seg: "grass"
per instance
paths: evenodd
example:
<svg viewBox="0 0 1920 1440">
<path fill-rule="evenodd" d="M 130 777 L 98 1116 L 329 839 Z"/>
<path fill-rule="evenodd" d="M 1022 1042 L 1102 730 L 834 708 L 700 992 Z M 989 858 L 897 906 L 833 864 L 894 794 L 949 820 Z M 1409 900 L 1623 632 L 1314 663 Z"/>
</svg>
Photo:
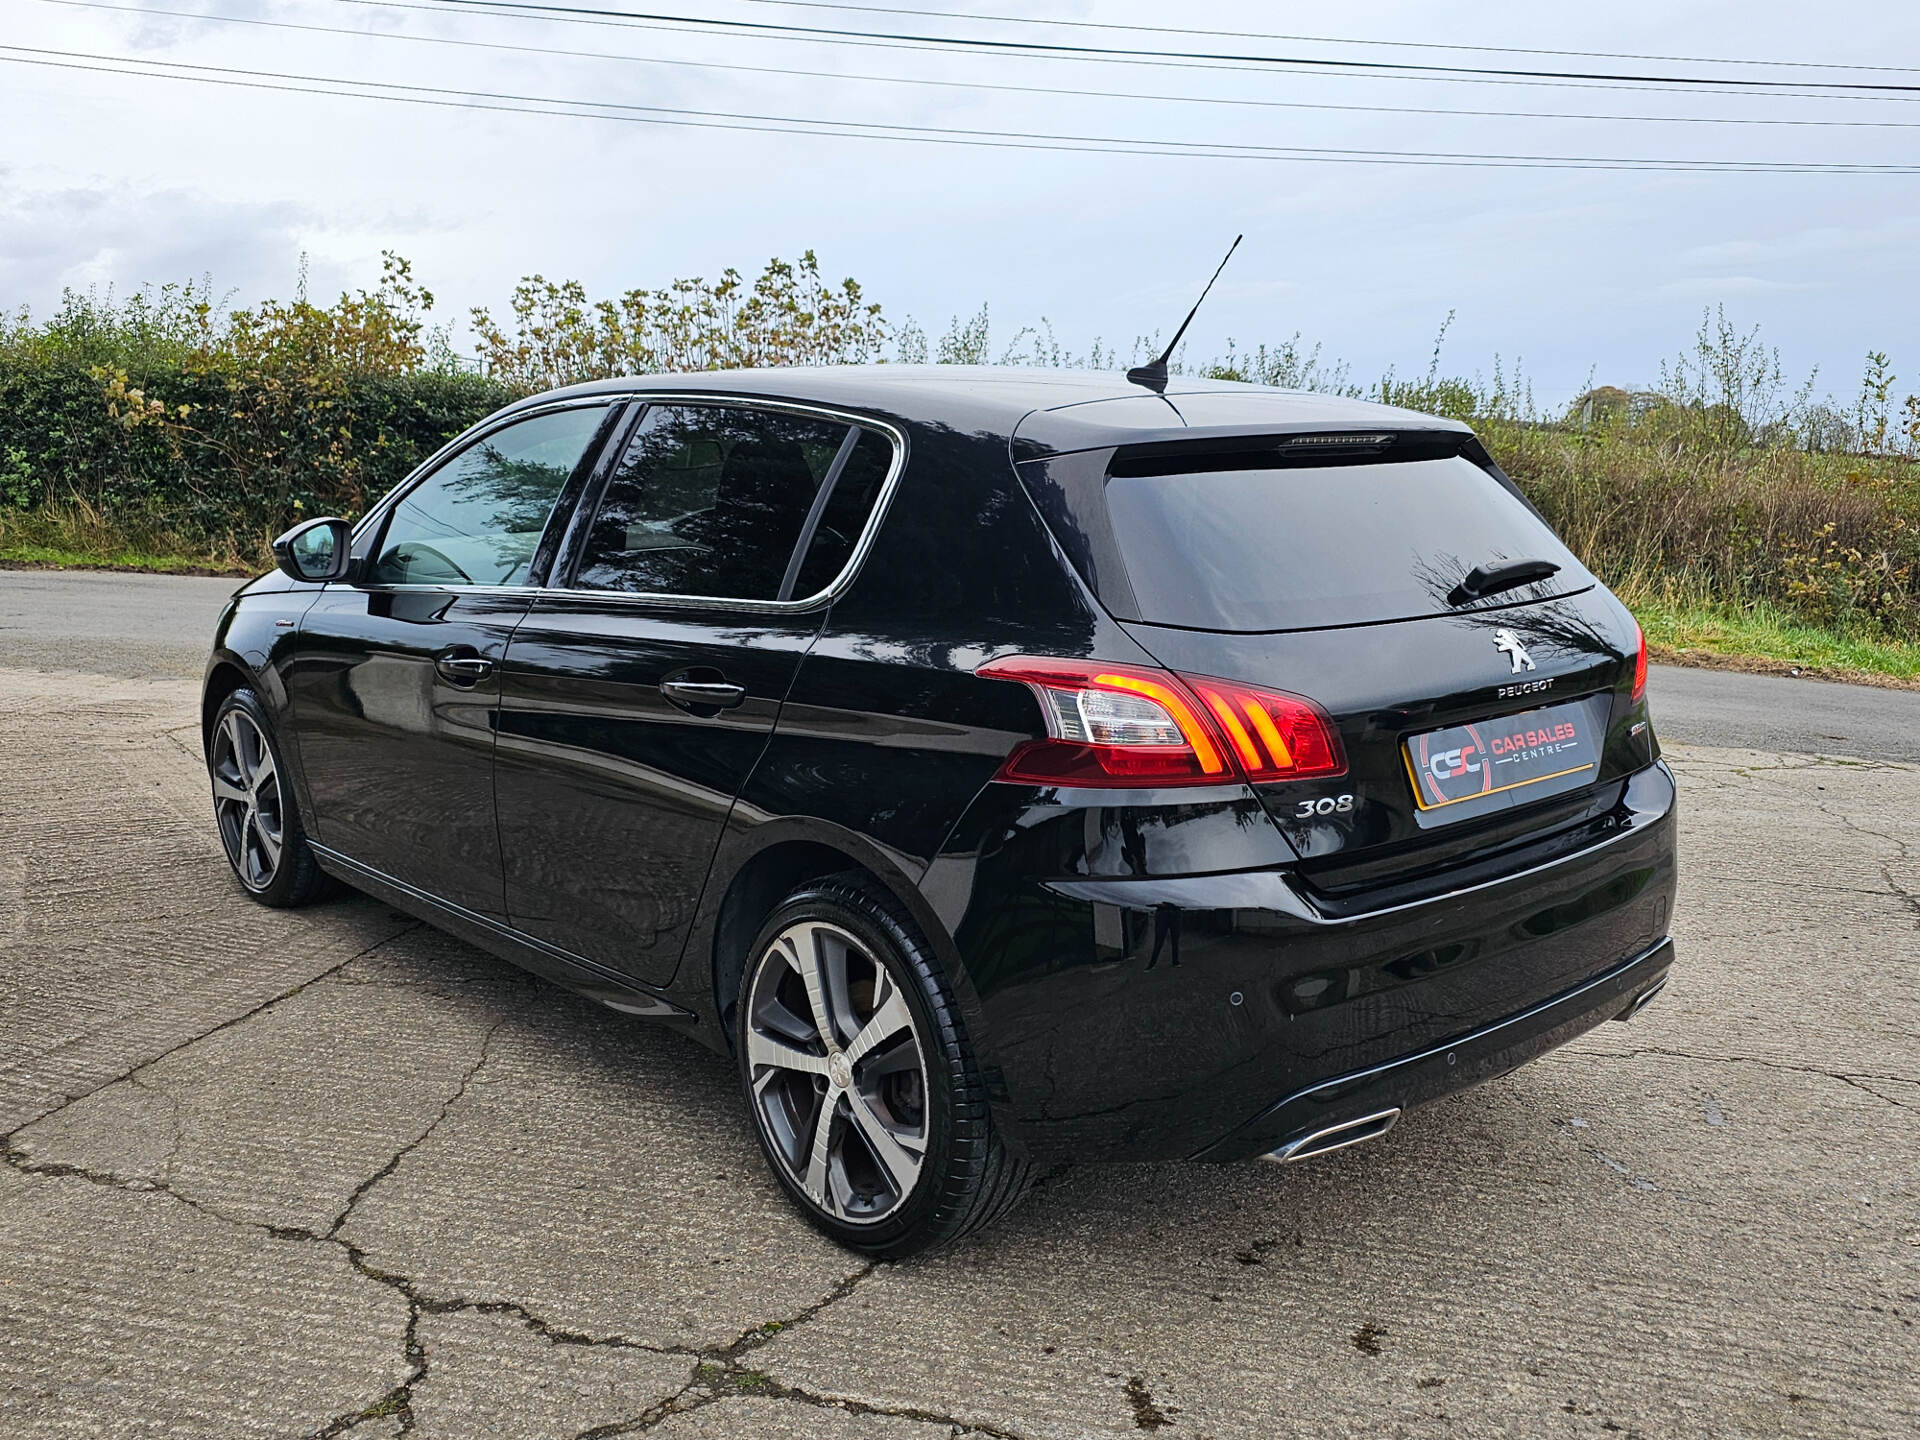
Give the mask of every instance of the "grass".
<svg viewBox="0 0 1920 1440">
<path fill-rule="evenodd" d="M 153 554 L 134 549 L 84 550 L 33 544 L 0 544 L 0 568 L 104 569 L 108 570 L 200 575 L 211 574 L 240 576 L 256 573 L 253 569 L 210 565 L 205 557 L 171 554 Z"/>
<path fill-rule="evenodd" d="M 1920 689 L 1920 645 L 1835 630 L 1798 621 L 1763 604 L 1746 609 L 1630 596 L 1624 596 L 1646 633 L 1654 659 L 1665 663 L 1749 670 L 1764 673 L 1809 673 L 1832 679 Z"/>
<path fill-rule="evenodd" d="M 84 503 L 25 511 L 0 507 L 0 567 L 103 569 L 177 574 L 252 575 L 270 567 L 271 555 L 243 555 L 237 546 L 200 544 L 163 524 L 129 525 L 109 520 Z"/>
</svg>

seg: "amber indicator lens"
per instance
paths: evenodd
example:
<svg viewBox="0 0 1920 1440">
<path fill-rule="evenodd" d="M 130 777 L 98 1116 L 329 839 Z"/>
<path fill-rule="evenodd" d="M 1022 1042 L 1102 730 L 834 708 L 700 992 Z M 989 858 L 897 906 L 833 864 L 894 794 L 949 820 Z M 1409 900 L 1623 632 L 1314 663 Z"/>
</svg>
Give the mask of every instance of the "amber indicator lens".
<svg viewBox="0 0 1920 1440">
<path fill-rule="evenodd" d="M 1344 757 L 1331 722 L 1315 704 L 1300 697 L 1214 678 L 1141 667 L 1032 656 L 1007 656 L 979 667 L 980 676 L 1026 683 L 1040 701 L 1049 736 L 1016 748 L 996 778 L 1015 783 L 1096 786 L 1168 786 L 1325 778 L 1345 773 Z"/>
</svg>

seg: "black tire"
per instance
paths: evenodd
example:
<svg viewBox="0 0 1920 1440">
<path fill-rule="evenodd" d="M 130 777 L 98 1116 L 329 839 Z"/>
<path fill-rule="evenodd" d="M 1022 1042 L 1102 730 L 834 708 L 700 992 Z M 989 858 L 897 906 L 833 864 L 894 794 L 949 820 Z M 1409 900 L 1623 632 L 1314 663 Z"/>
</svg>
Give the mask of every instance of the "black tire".
<svg viewBox="0 0 1920 1440">
<path fill-rule="evenodd" d="M 250 897 L 263 905 L 280 908 L 300 906 L 324 897 L 334 888 L 309 846 L 274 728 L 258 693 L 243 686 L 230 693 L 218 706 L 208 733 L 206 761 L 214 794 L 215 819 L 224 851 L 237 880 Z M 257 757 L 262 749 L 271 761 L 271 773 L 256 789 L 248 784 L 258 772 Z M 278 826 L 278 850 L 269 869 L 266 863 L 275 822 Z M 263 794 L 270 779 L 273 791 L 270 803 Z M 254 804 L 237 797 L 236 791 L 254 796 Z"/>
<path fill-rule="evenodd" d="M 857 871 L 813 881 L 788 896 L 769 916 L 749 950 L 736 1007 L 734 1046 L 743 1096 L 768 1165 L 790 1198 L 813 1225 L 849 1249 L 883 1260 L 898 1259 L 960 1239 L 1001 1217 L 1025 1196 L 1035 1176 L 1031 1164 L 1011 1153 L 992 1123 L 987 1097 L 953 995 L 926 941 L 889 895 Z M 864 1113 L 869 1124 L 878 1110 L 914 1129 L 911 1071 L 899 1061 L 900 1043 L 867 1051 L 867 1059 L 893 1073 L 876 1082 L 855 1073 L 860 1060 L 842 1067 L 848 1089 L 824 1074 L 815 1077 L 753 1061 L 752 1031 L 759 1030 L 761 1059 L 787 1035 L 790 1050 L 825 1056 L 833 1044 L 786 1029 L 770 1031 L 769 1015 L 787 1026 L 795 1007 L 777 1004 L 802 972 L 780 953 L 786 938 L 807 925 L 823 927 L 831 945 L 849 935 L 865 954 L 843 960 L 841 987 L 856 994 L 848 1009 L 858 1019 L 864 993 L 870 1029 L 884 989 L 891 1007 L 894 993 L 876 977 L 848 982 L 845 976 L 883 967 L 911 1015 L 923 1086 L 918 1114 L 924 1147 L 913 1183 L 881 1214 L 879 1200 L 851 1186 L 846 1211 L 809 1195 L 792 1143 L 798 1129 L 817 1136 L 820 1108 L 798 1125 L 808 1082 L 843 1109 L 826 1123 L 842 1181 L 865 1162 L 868 1175 L 886 1176 L 886 1166 L 849 1105 L 855 1089 L 874 1097 Z M 899 1083 L 909 1096 L 902 1106 L 888 1104 L 880 1087 Z M 765 972 L 760 1016 L 755 1015 L 756 983 Z M 896 1191 L 881 1178 L 872 1188 L 883 1198 Z M 769 1087 L 765 1095 L 756 1091 L 756 1070 Z M 773 1096 L 773 1086 L 783 1086 L 786 1099 Z M 864 1203 L 873 1214 L 854 1213 Z"/>
</svg>

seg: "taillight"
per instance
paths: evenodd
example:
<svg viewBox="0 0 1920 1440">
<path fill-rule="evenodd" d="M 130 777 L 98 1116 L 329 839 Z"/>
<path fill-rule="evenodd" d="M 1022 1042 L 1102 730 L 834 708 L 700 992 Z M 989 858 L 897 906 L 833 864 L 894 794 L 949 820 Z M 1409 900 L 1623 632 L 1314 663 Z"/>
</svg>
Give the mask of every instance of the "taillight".
<svg viewBox="0 0 1920 1440">
<path fill-rule="evenodd" d="M 1637 650 L 1631 694 L 1631 700 L 1637 703 L 1645 697 L 1648 678 L 1648 648 L 1643 629 L 1636 623 L 1636 634 Z"/>
<path fill-rule="evenodd" d="M 1038 697 L 1048 730 L 1048 738 L 1025 743 L 1009 756 L 997 778 L 1018 783 L 1093 786 L 1163 786 L 1304 779 L 1344 773 L 1344 758 L 1331 724 L 1317 707 L 1302 698 L 1207 677 L 1181 676 L 1165 670 L 1043 657 L 1009 656 L 984 664 L 976 673 L 984 677 L 1025 683 Z"/>
</svg>

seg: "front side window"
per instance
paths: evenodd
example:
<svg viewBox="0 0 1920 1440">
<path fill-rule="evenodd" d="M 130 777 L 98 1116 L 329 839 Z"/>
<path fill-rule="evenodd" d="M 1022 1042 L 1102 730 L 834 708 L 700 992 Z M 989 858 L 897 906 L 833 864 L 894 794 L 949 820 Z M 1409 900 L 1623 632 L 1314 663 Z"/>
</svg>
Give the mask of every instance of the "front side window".
<svg viewBox="0 0 1920 1440">
<path fill-rule="evenodd" d="M 834 509 L 841 474 L 870 433 L 836 421 L 726 405 L 684 404 L 651 407 L 609 480 L 584 544 L 573 584 L 580 588 L 682 596 L 769 601 L 814 593 L 789 586 L 786 572 L 825 483 L 837 482 L 824 499 L 824 509 Z M 836 514 L 836 534 L 853 520 Z"/>
<path fill-rule="evenodd" d="M 400 584 L 510 586 L 524 584 L 538 542 L 557 499 L 606 415 L 606 406 L 584 406 L 539 415 L 496 430 L 446 462 L 396 504 L 369 578 L 376 584 Z"/>
</svg>

